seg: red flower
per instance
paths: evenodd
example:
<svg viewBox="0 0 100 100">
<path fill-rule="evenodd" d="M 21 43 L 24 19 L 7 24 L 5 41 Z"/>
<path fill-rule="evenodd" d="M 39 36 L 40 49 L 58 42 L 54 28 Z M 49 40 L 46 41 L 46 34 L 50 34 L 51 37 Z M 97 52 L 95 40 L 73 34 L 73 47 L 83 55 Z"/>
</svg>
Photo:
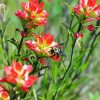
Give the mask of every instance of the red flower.
<svg viewBox="0 0 100 100">
<path fill-rule="evenodd" d="M 56 55 L 51 56 L 53 55 L 50 53 L 51 48 L 56 46 L 59 44 L 55 42 L 54 43 L 54 38 L 51 34 L 47 33 L 48 34 L 45 34 L 41 36 L 34 34 L 34 36 L 36 39 L 36 41 L 29 40 L 25 42 L 27 47 L 31 50 L 37 52 L 38 54 L 46 56 L 56 60 L 56 61 L 60 61 L 59 58 L 60 60 L 60 56 L 56 57 Z"/>
<path fill-rule="evenodd" d="M 87 28 L 89 31 L 94 31 L 94 26 L 92 25 L 88 25 Z"/>
<path fill-rule="evenodd" d="M 23 13 L 21 10 L 19 10 L 14 14 L 17 16 L 21 19 L 23 19 L 28 20 L 28 16 L 27 12 L 24 11 Z"/>
<path fill-rule="evenodd" d="M 27 20 L 28 20 L 28 22 L 26 26 L 27 28 L 31 28 L 34 27 L 34 28 L 39 25 L 42 26 L 46 24 L 47 20 L 48 13 L 44 10 L 43 11 L 44 2 L 39 3 L 39 1 L 37 0 L 29 0 L 29 2 L 22 2 L 22 7 L 24 11 L 19 10 L 15 13 L 17 17 L 18 16 L 22 21 L 22 19 Z"/>
<path fill-rule="evenodd" d="M 74 33 L 74 38 L 83 38 L 84 35 L 81 33 Z"/>
<path fill-rule="evenodd" d="M 6 90 L 5 87 L 0 84 L 0 91 L 5 91 Z M 0 82 L 1 82 L 1 81 L 0 80 Z"/>
<path fill-rule="evenodd" d="M 39 59 L 39 60 L 42 65 L 46 65 L 46 63 L 44 59 L 42 58 Z"/>
<path fill-rule="evenodd" d="M 30 75 L 29 77 L 29 73 L 32 72 L 32 66 L 30 65 L 26 65 L 22 66 L 22 64 L 18 62 L 14 61 L 11 66 L 7 66 L 5 67 L 6 79 L 8 82 L 15 84 L 17 84 L 17 86 L 19 86 L 23 91 L 27 92 L 29 87 L 33 85 L 35 81 L 37 81 L 38 78 L 36 76 Z"/>
<path fill-rule="evenodd" d="M 0 91 L 0 100 L 10 100 L 10 98 L 7 92 L 5 91 Z"/>
<path fill-rule="evenodd" d="M 7 92 L 6 91 L 4 86 L 0 85 L 0 100 L 10 100 L 10 98 Z"/>
<path fill-rule="evenodd" d="M 96 4 L 96 0 L 80 0 L 79 4 L 75 4 L 77 5 L 72 9 L 79 15 L 86 15 L 84 16 L 91 19 L 92 18 L 93 19 L 100 20 L 100 16 L 99 18 L 100 14 L 100 5 L 98 5 Z"/>
<path fill-rule="evenodd" d="M 0 77 L 0 82 L 6 82 L 6 78 L 4 78 Z"/>
</svg>

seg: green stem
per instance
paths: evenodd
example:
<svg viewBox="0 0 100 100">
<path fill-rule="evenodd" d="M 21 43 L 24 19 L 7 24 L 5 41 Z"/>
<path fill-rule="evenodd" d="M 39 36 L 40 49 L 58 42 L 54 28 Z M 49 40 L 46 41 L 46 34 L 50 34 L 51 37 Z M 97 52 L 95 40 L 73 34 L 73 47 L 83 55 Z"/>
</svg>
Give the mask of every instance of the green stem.
<svg viewBox="0 0 100 100">
<path fill-rule="evenodd" d="M 33 69 L 32 73 L 34 74 L 35 73 L 38 62 L 38 60 L 36 60 L 33 64 L 34 69 Z"/>
<path fill-rule="evenodd" d="M 22 36 L 19 44 L 17 56 L 18 56 L 17 58 L 17 62 L 19 59 L 20 53 L 24 39 L 25 37 Z M 25 25 L 22 25 L 23 27 L 24 32 L 27 33 L 27 29 L 23 26 Z"/>
<path fill-rule="evenodd" d="M 63 80 L 65 77 L 70 68 L 72 64 L 72 62 L 74 51 L 76 40 L 75 38 L 72 46 L 71 56 L 70 61 L 70 62 L 67 69 L 66 70 L 61 80 Z"/>
<path fill-rule="evenodd" d="M 66 77 L 67 73 L 69 70 L 72 64 L 73 56 L 75 47 L 76 41 L 78 39 L 74 39 L 71 52 L 70 62 L 62 78 L 57 81 L 60 82 Z M 80 22 L 77 32 L 78 33 L 79 33 L 82 27 L 82 23 Z M 53 97 L 53 100 L 55 100 L 56 94 L 57 96 L 58 89 L 57 89 Z"/>
<path fill-rule="evenodd" d="M 62 78 L 60 79 L 63 80 L 64 79 L 72 64 L 73 56 L 75 47 L 76 41 L 78 39 L 74 39 L 71 52 L 70 62 Z M 82 24 L 80 22 L 77 32 L 78 34 L 81 29 L 82 25 Z"/>
<path fill-rule="evenodd" d="M 89 54 L 88 52 L 87 56 L 85 60 L 85 64 L 87 62 L 90 56 L 93 51 L 93 47 L 96 40 L 98 36 L 99 34 L 100 36 L 100 32 L 94 36 L 90 47 Z"/>
<path fill-rule="evenodd" d="M 18 56 L 17 61 L 18 61 L 20 54 L 21 48 L 23 43 L 24 37 L 22 37 L 20 41 L 20 44 L 19 44 L 17 56 Z"/>
<path fill-rule="evenodd" d="M 87 55 L 87 56 L 84 62 L 85 64 L 87 62 L 90 56 L 94 49 L 92 49 L 96 40 L 98 36 L 99 34 L 100 36 L 100 31 L 99 33 L 95 35 L 91 44 L 89 52 Z M 76 74 L 72 80 L 73 82 L 75 79 L 79 79 L 80 77 L 81 72 L 80 72 Z M 69 84 L 70 85 L 66 88 L 68 89 L 72 84 L 73 83 Z"/>
</svg>

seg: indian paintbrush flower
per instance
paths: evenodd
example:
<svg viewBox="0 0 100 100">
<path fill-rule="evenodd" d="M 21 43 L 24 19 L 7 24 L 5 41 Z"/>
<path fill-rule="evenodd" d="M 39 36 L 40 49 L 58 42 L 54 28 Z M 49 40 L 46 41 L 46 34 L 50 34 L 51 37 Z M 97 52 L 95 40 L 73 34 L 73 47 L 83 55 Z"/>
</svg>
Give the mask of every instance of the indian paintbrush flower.
<svg viewBox="0 0 100 100">
<path fill-rule="evenodd" d="M 37 0 L 29 0 L 29 2 L 22 2 L 22 4 L 23 12 L 22 10 L 18 10 L 15 14 L 22 22 L 23 20 L 26 21 L 26 28 L 32 28 L 32 27 L 36 28 L 38 26 L 44 26 L 46 24 L 47 20 L 48 13 L 44 10 L 43 11 L 44 2 L 39 3 L 39 1 Z"/>
<path fill-rule="evenodd" d="M 0 100 L 10 100 L 10 98 L 7 92 L 5 91 L 0 91 Z"/>
<path fill-rule="evenodd" d="M 10 100 L 10 98 L 4 86 L 0 85 L 0 100 Z"/>
<path fill-rule="evenodd" d="M 100 20 L 100 5 L 98 5 L 96 4 L 96 0 L 80 0 L 79 4 L 75 4 L 77 5 L 72 9 L 76 12 L 76 14 L 80 16 L 81 15 L 86 17 L 84 18 L 88 20 L 86 21 L 91 21 L 95 19 L 98 20 Z"/>
<path fill-rule="evenodd" d="M 16 84 L 17 87 L 21 88 L 21 90 L 25 91 L 23 92 L 28 92 L 30 86 L 31 87 L 38 79 L 38 77 L 33 75 L 30 75 L 28 74 L 32 72 L 32 66 L 30 65 L 25 65 L 21 66 L 23 65 L 19 62 L 14 61 L 11 66 L 5 66 L 4 70 L 6 75 L 6 77 L 4 78 L 0 78 L 0 82 L 8 82 L 14 84 Z"/>
<path fill-rule="evenodd" d="M 58 43 L 54 42 L 54 38 L 53 35 L 52 35 L 49 33 L 45 34 L 41 35 L 43 36 L 36 35 L 38 34 L 33 34 L 33 35 L 36 39 L 36 41 L 32 40 L 28 40 L 25 42 L 27 47 L 31 50 L 39 54 L 44 56 L 49 57 L 57 61 L 61 61 L 59 54 L 58 56 L 56 55 L 52 55 L 50 52 L 50 50 L 54 47 L 58 45 Z"/>
</svg>

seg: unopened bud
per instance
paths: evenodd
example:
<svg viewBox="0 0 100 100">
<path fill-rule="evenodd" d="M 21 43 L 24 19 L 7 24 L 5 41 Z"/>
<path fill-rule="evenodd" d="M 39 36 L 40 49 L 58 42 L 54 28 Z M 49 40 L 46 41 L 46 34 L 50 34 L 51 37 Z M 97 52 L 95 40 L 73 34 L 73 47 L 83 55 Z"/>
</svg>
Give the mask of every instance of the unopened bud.
<svg viewBox="0 0 100 100">
<path fill-rule="evenodd" d="M 88 25 L 87 28 L 89 31 L 94 31 L 94 29 L 95 29 L 93 25 Z"/>
<path fill-rule="evenodd" d="M 81 33 L 74 33 L 74 38 L 77 38 L 75 39 L 79 38 L 83 38 L 84 35 Z"/>
<path fill-rule="evenodd" d="M 26 35 L 24 31 L 22 31 L 21 34 L 22 37 L 25 37 Z"/>
</svg>

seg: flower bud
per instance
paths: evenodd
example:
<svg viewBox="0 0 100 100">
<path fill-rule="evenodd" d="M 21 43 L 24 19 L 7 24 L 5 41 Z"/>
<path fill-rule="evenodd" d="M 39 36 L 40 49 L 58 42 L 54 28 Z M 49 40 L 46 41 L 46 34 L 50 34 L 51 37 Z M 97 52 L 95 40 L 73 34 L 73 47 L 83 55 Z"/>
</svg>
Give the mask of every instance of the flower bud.
<svg viewBox="0 0 100 100">
<path fill-rule="evenodd" d="M 25 37 L 26 35 L 24 31 L 22 31 L 21 34 L 22 37 Z"/>
<path fill-rule="evenodd" d="M 94 26 L 92 25 L 88 25 L 87 28 L 89 31 L 94 31 Z"/>
<path fill-rule="evenodd" d="M 83 38 L 84 35 L 81 33 L 74 33 L 74 38 L 77 38 L 75 39 L 79 38 Z"/>
</svg>

